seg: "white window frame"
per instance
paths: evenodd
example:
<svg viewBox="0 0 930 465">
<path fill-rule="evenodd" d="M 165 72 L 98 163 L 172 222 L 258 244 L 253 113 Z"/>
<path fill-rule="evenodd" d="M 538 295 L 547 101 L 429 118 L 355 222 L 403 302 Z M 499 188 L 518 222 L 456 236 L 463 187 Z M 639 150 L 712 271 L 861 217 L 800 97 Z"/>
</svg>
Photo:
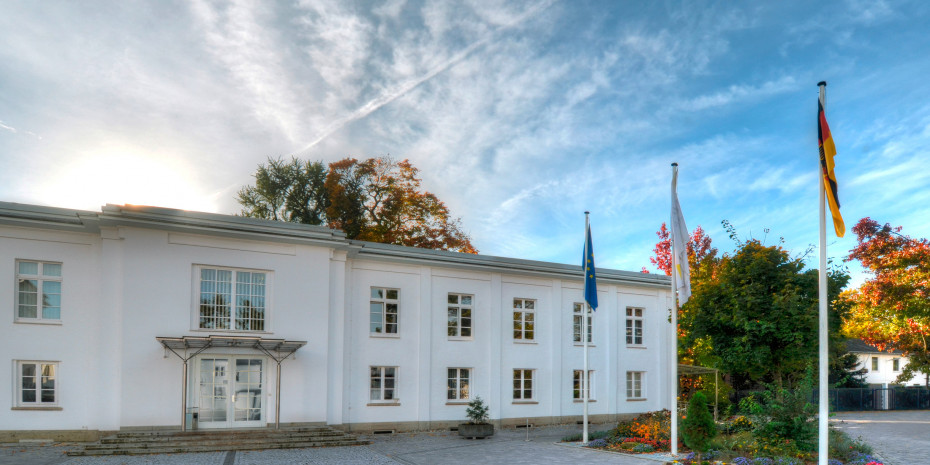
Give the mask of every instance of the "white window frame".
<svg viewBox="0 0 930 465">
<path fill-rule="evenodd" d="M 581 325 L 584 314 L 586 308 L 586 304 L 582 302 L 573 302 L 573 308 L 572 319 L 573 343 L 580 346 L 584 345 L 582 338 L 582 333 L 583 329 Z M 588 345 L 592 346 L 594 342 L 593 335 L 593 316 L 589 313 L 587 317 L 588 331 Z"/>
<path fill-rule="evenodd" d="M 452 402 L 467 401 L 471 399 L 471 388 L 473 385 L 472 368 L 451 367 L 447 368 L 446 402 Z"/>
<path fill-rule="evenodd" d="M 242 268 L 225 266 L 197 264 L 193 266 L 192 289 L 192 295 L 193 305 L 191 317 L 191 330 L 196 331 L 235 333 L 272 333 L 271 321 L 273 304 L 272 299 L 273 291 L 273 272 L 269 270 Z M 229 293 L 229 314 L 226 328 L 214 327 L 201 327 L 201 298 L 204 290 L 203 270 L 212 270 L 216 272 L 230 272 Z M 263 291 L 264 295 L 249 295 L 251 304 L 255 297 L 262 297 L 262 307 L 261 329 L 236 329 L 239 311 L 238 307 L 239 293 L 238 279 L 239 273 L 251 273 L 264 275 Z M 256 318 L 244 318 L 243 321 L 252 321 Z M 249 308 L 256 308 L 250 304 Z M 218 292 L 214 291 L 214 295 Z"/>
<path fill-rule="evenodd" d="M 892 371 L 895 372 L 899 372 L 900 370 L 900 359 L 898 358 L 893 358 L 892 361 Z"/>
<path fill-rule="evenodd" d="M 878 372 L 879 370 L 879 359 L 880 358 L 872 356 L 874 357 L 871 357 L 871 371 L 874 372 Z"/>
<path fill-rule="evenodd" d="M 572 383 L 572 398 L 576 401 L 583 401 L 581 385 L 581 375 L 584 370 L 573 370 Z M 594 388 L 595 382 L 595 374 L 594 370 L 588 370 L 587 375 L 588 380 L 587 381 L 588 401 L 594 401 L 596 392 Z"/>
<path fill-rule="evenodd" d="M 60 361 L 16 360 L 14 365 L 16 372 L 14 378 L 15 385 L 13 391 L 15 397 L 13 404 L 15 408 L 34 409 L 59 409 L 61 392 L 60 381 Z M 24 383 L 23 368 L 28 365 L 35 365 L 34 387 L 36 400 L 31 402 L 23 400 L 23 381 Z M 55 400 L 51 402 L 42 402 L 42 379 L 46 376 L 42 376 L 43 370 L 47 365 L 53 367 L 53 375 L 49 377 L 53 380 L 52 392 Z"/>
<path fill-rule="evenodd" d="M 513 321 L 514 325 L 513 334 L 513 338 L 515 342 L 536 342 L 535 336 L 538 331 L 537 323 L 538 319 L 536 314 L 537 300 L 526 298 L 513 298 Z M 528 325 L 532 325 L 532 329 L 527 329 Z M 530 333 L 531 337 L 527 337 L 527 333 Z M 526 306 L 530 303 L 530 309 Z"/>
<path fill-rule="evenodd" d="M 16 284 L 14 288 L 14 321 L 24 323 L 61 324 L 62 303 L 63 295 L 62 284 L 63 266 L 61 262 L 25 259 L 15 259 L 15 268 Z M 20 293 L 19 284 L 27 280 L 36 280 L 36 301 L 35 305 L 36 313 L 35 317 L 20 316 Z M 45 283 L 57 282 L 59 287 L 58 298 L 58 318 L 46 318 L 43 314 L 46 307 L 43 302 L 45 294 Z M 33 263 L 37 265 L 37 274 L 20 273 L 20 263 Z M 44 274 L 46 265 L 58 266 L 59 271 L 58 276 Z"/>
<path fill-rule="evenodd" d="M 644 318 L 645 312 L 643 308 L 639 307 L 627 307 L 625 319 L 625 333 L 626 345 L 629 347 L 644 347 Z"/>
<path fill-rule="evenodd" d="M 643 400 L 646 398 L 644 394 L 645 392 L 645 371 L 626 371 L 626 394 L 627 400 Z"/>
<path fill-rule="evenodd" d="M 369 333 L 371 337 L 399 337 L 400 321 L 399 323 L 400 310 L 400 290 L 396 288 L 377 286 L 371 286 L 369 293 Z M 379 332 L 373 330 L 374 321 L 373 316 L 377 313 L 380 319 L 378 323 L 383 331 Z M 372 311 L 372 307 L 377 304 L 381 309 L 377 312 Z M 392 314 L 395 321 L 392 323 L 388 321 Z M 390 325 L 393 325 L 393 332 L 389 332 Z M 377 291 L 381 291 L 381 296 L 376 296 Z M 395 298 L 389 298 L 393 291 Z M 394 312 L 390 312 L 391 306 L 393 306 Z"/>
<path fill-rule="evenodd" d="M 534 381 L 536 369 L 516 368 L 513 371 L 513 401 L 517 403 L 522 402 L 529 402 L 535 400 L 536 388 Z M 528 390 L 529 396 L 526 395 Z"/>
<path fill-rule="evenodd" d="M 398 390 L 399 368 L 396 366 L 377 366 L 373 365 L 369 367 L 369 404 L 399 404 Z M 386 387 L 387 380 L 391 380 L 393 388 Z M 386 399 L 388 391 L 390 391 L 391 399 Z M 388 376 L 389 370 L 392 370 L 393 376 Z M 375 399 L 375 389 L 378 393 L 378 399 Z M 379 386 L 375 387 L 375 381 L 377 381 Z"/>
<path fill-rule="evenodd" d="M 447 296 L 447 336 L 449 340 L 473 340 L 474 336 L 474 295 L 450 292 Z M 468 298 L 469 304 L 462 303 Z M 466 309 L 468 316 L 464 316 Z M 463 335 L 467 331 L 468 335 Z M 456 299 L 453 303 L 453 297 Z"/>
</svg>

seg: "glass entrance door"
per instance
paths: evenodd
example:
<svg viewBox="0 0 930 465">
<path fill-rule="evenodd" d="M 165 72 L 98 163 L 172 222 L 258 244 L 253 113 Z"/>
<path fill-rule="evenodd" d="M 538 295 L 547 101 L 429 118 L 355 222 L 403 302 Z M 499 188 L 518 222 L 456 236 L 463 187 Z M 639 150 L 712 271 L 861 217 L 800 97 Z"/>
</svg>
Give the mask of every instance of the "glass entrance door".
<svg viewBox="0 0 930 465">
<path fill-rule="evenodd" d="M 263 400 L 264 388 L 263 359 L 251 358 L 205 356 L 200 358 L 198 374 L 199 404 L 199 427 L 207 428 L 264 427 L 264 404 Z"/>
</svg>

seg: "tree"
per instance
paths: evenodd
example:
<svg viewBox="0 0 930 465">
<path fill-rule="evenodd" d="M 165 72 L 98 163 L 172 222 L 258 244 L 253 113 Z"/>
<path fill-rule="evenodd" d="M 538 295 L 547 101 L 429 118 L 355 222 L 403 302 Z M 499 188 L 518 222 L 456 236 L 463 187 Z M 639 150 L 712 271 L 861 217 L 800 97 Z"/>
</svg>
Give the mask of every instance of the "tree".
<svg viewBox="0 0 930 465">
<path fill-rule="evenodd" d="M 280 158 L 276 159 L 269 158 L 266 164 L 260 164 L 255 174 L 255 185 L 243 187 L 238 193 L 237 199 L 242 206 L 241 215 L 256 218 L 287 221 L 317 225 L 324 224 L 326 217 L 327 199 L 324 183 L 326 170 L 322 162 L 302 162 L 294 157 L 288 162 Z"/>
<path fill-rule="evenodd" d="M 406 160 L 398 162 L 388 156 L 359 161 L 350 157 L 330 164 L 328 169 L 320 162 L 303 162 L 293 157 L 288 163 L 282 159 L 268 159 L 267 164 L 260 164 L 255 176 L 255 185 L 242 188 L 237 195 L 244 216 L 317 225 L 322 224 L 346 232 L 346 238 L 409 246 L 477 253 L 468 236 L 462 229 L 459 219 L 452 217 L 447 207 L 434 194 L 421 190 L 417 169 Z"/>
<path fill-rule="evenodd" d="M 719 251 L 711 245 L 712 240 L 699 224 L 692 233 L 687 244 L 689 263 L 692 279 L 701 279 L 702 272 L 709 270 Z M 656 235 L 660 238 L 653 250 L 655 255 L 649 261 L 668 276 L 671 276 L 672 263 L 671 244 L 670 234 L 664 221 Z"/>
<path fill-rule="evenodd" d="M 844 321 L 844 330 L 849 336 L 860 338 L 882 350 L 900 350 L 909 360 L 897 380 L 902 383 L 918 373 L 925 374 L 925 383 L 930 384 L 930 350 L 927 345 L 930 340 L 930 242 L 926 239 L 914 239 L 900 233 L 902 228 L 879 223 L 867 217 L 860 220 L 851 230 L 857 235 L 857 246 L 852 249 L 847 260 L 858 260 L 872 276 L 857 289 L 844 293 L 843 298 L 851 307 L 849 314 Z"/>
<path fill-rule="evenodd" d="M 702 342 L 716 367 L 731 375 L 735 386 L 753 386 L 763 382 L 773 382 L 780 388 L 795 383 L 809 361 L 816 360 L 818 344 L 818 270 L 805 270 L 802 260 L 790 256 L 781 246 L 764 246 L 759 240 L 751 239 L 739 244 L 733 256 L 725 255 L 718 259 L 712 274 L 705 279 L 692 283 L 693 295 L 687 304 L 689 311 L 683 314 L 682 326 L 686 328 L 685 344 L 690 347 Z M 833 270 L 828 276 L 828 293 L 832 302 L 850 277 L 840 270 Z M 840 321 L 836 306 L 830 308 L 835 321 Z"/>
<path fill-rule="evenodd" d="M 697 463 L 701 463 L 701 454 L 705 453 L 709 449 L 712 440 L 718 433 L 715 421 L 708 408 L 707 400 L 702 392 L 696 392 L 692 397 L 689 403 L 684 420 L 682 422 L 682 437 L 686 445 L 698 453 L 698 458 Z"/>
</svg>

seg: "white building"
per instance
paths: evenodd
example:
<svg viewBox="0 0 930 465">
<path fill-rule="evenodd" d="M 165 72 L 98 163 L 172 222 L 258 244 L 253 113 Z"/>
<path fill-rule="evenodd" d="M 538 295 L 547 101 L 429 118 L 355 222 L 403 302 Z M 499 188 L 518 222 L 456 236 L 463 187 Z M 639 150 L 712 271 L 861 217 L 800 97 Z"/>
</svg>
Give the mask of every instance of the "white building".
<svg viewBox="0 0 930 465">
<path fill-rule="evenodd" d="M 99 213 L 0 202 L 0 283 L 0 298 L 8 315 L 0 327 L 0 347 L 10 369 L 0 371 L 0 388 L 9 389 L 0 406 L 0 438 L 48 437 L 94 439 L 100 432 L 139 428 L 180 428 L 185 411 L 198 410 L 200 428 L 231 428 L 286 424 L 327 424 L 353 431 L 435 429 L 462 423 L 469 398 L 485 398 L 497 426 L 573 422 L 581 419 L 579 382 L 582 364 L 579 305 L 583 284 L 578 266 L 411 248 L 347 240 L 341 232 L 319 227 L 149 207 L 107 205 Z M 590 356 L 592 421 L 609 421 L 619 416 L 669 407 L 670 283 L 666 276 L 598 269 L 599 308 L 593 318 Z M 275 361 L 297 350 L 279 365 Z"/>
<path fill-rule="evenodd" d="M 897 350 L 891 352 L 880 351 L 875 347 L 859 339 L 851 339 L 846 342 L 847 350 L 857 356 L 859 363 L 854 367 L 858 370 L 865 370 L 864 381 L 871 386 L 901 385 L 914 386 L 924 386 L 924 380 L 915 375 L 904 383 L 898 383 L 897 379 L 908 362 L 907 357 L 903 356 L 902 352 Z"/>
</svg>

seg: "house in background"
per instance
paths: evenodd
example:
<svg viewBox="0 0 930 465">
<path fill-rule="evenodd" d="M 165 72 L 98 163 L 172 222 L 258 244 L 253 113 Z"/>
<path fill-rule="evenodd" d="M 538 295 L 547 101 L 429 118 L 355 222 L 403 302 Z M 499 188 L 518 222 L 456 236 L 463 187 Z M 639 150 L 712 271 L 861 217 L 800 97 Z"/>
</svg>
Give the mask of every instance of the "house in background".
<svg viewBox="0 0 930 465">
<path fill-rule="evenodd" d="M 0 422 L 0 443 L 9 438 L 95 439 L 107 431 L 162 428 L 179 429 L 197 413 L 200 428 L 248 428 L 272 425 L 330 425 L 352 431 L 438 429 L 463 422 L 467 402 L 478 395 L 487 402 L 496 425 L 564 423 L 582 419 L 581 377 L 590 379 L 591 421 L 604 421 L 670 407 L 669 363 L 673 362 L 670 282 L 667 276 L 598 268 L 599 309 L 586 323 L 582 310 L 583 282 L 579 266 L 423 249 L 348 240 L 342 232 L 323 227 L 152 207 L 106 205 L 98 212 L 0 202 L 0 283 L 0 310 L 0 351 L 9 367 L 0 371 Z M 589 373 L 583 373 L 582 325 L 591 327 Z"/>
<path fill-rule="evenodd" d="M 855 354 L 859 361 L 857 368 L 865 371 L 864 381 L 871 387 L 879 387 L 898 384 L 896 380 L 908 362 L 907 357 L 903 356 L 901 351 L 895 350 L 891 352 L 885 351 L 880 351 L 875 347 L 859 339 L 851 339 L 846 342 L 848 351 Z M 924 380 L 915 376 L 902 385 L 924 386 Z"/>
</svg>

